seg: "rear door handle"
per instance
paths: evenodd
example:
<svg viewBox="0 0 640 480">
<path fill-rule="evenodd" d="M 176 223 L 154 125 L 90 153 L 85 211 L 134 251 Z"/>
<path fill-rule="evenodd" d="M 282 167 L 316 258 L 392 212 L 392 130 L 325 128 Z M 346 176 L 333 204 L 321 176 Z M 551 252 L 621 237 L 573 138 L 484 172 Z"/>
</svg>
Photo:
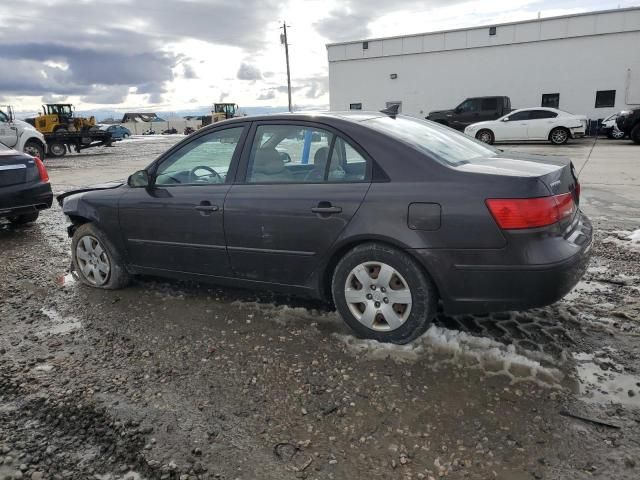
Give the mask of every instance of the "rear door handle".
<svg viewBox="0 0 640 480">
<path fill-rule="evenodd" d="M 320 202 L 317 207 L 314 207 L 310 210 L 314 213 L 323 214 L 336 214 L 342 212 L 342 208 L 337 206 L 332 206 L 330 202 Z"/>
</svg>

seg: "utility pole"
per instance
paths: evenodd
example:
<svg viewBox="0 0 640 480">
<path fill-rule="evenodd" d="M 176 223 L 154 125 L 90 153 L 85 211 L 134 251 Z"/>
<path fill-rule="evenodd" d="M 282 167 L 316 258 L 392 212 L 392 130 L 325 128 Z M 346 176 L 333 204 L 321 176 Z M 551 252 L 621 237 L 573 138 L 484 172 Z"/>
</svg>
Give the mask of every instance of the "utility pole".
<svg viewBox="0 0 640 480">
<path fill-rule="evenodd" d="M 292 104 L 291 85 L 290 68 L 288 47 L 287 30 L 287 26 L 286 21 L 282 24 L 283 33 L 281 36 L 281 43 L 283 43 L 285 47 L 286 63 L 287 74 L 288 96 L 288 104 L 289 112 L 293 112 Z"/>
</svg>

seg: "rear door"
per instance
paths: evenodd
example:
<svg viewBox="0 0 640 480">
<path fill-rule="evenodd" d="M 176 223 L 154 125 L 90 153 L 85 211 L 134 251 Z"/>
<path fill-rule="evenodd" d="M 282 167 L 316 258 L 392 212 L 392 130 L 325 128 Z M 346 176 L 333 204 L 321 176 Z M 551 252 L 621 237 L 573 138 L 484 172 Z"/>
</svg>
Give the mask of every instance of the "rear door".
<svg viewBox="0 0 640 480">
<path fill-rule="evenodd" d="M 155 168 L 155 184 L 149 188 L 131 188 L 121 197 L 119 205 L 119 219 L 130 263 L 138 267 L 214 276 L 230 276 L 230 271 L 225 242 L 223 220 L 223 210 L 224 200 L 229 190 L 241 148 L 248 126 L 235 124 L 208 131 L 173 149 L 160 159 Z"/>
<path fill-rule="evenodd" d="M 280 122 L 257 122 L 249 135 L 254 139 L 250 147 L 245 149 L 238 177 L 242 182 L 233 185 L 225 201 L 224 219 L 227 245 L 232 268 L 236 276 L 247 279 L 291 285 L 304 285 L 322 258 L 357 211 L 370 185 L 371 163 L 364 152 L 331 128 L 313 123 L 284 121 Z"/>
<path fill-rule="evenodd" d="M 555 112 L 547 110 L 531 110 L 530 113 L 528 123 L 528 136 L 530 140 L 544 140 L 548 139 L 549 134 L 556 124 L 558 114 Z"/>
<path fill-rule="evenodd" d="M 493 120 L 499 117 L 498 110 L 498 97 L 491 97 L 489 98 L 482 98 L 480 102 L 480 106 L 479 121 L 484 121 Z"/>
</svg>

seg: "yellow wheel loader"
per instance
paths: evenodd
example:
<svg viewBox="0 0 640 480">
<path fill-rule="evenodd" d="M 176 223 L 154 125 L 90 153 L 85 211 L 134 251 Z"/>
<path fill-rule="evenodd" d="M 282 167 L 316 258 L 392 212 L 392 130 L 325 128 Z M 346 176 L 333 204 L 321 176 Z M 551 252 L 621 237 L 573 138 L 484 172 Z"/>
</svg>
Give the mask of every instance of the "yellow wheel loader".
<svg viewBox="0 0 640 480">
<path fill-rule="evenodd" d="M 32 120 L 34 125 L 37 130 L 44 134 L 53 133 L 76 132 L 84 132 L 88 130 L 98 129 L 96 125 L 95 117 L 86 118 L 74 116 L 74 107 L 70 104 L 47 104 L 43 106 L 43 111 L 39 116 Z"/>
</svg>

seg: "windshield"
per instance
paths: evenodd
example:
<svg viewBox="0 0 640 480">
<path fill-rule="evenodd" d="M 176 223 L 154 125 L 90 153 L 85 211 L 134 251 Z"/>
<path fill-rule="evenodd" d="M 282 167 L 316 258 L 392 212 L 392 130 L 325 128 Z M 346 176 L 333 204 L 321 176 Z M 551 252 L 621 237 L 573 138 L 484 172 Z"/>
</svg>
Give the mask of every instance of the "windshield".
<svg viewBox="0 0 640 480">
<path fill-rule="evenodd" d="M 498 150 L 456 131 L 437 123 L 404 116 L 399 116 L 394 119 L 390 117 L 379 117 L 362 122 L 374 129 L 380 131 L 406 143 L 412 147 L 449 165 L 455 166 L 470 162 L 476 159 L 494 156 Z"/>
</svg>

